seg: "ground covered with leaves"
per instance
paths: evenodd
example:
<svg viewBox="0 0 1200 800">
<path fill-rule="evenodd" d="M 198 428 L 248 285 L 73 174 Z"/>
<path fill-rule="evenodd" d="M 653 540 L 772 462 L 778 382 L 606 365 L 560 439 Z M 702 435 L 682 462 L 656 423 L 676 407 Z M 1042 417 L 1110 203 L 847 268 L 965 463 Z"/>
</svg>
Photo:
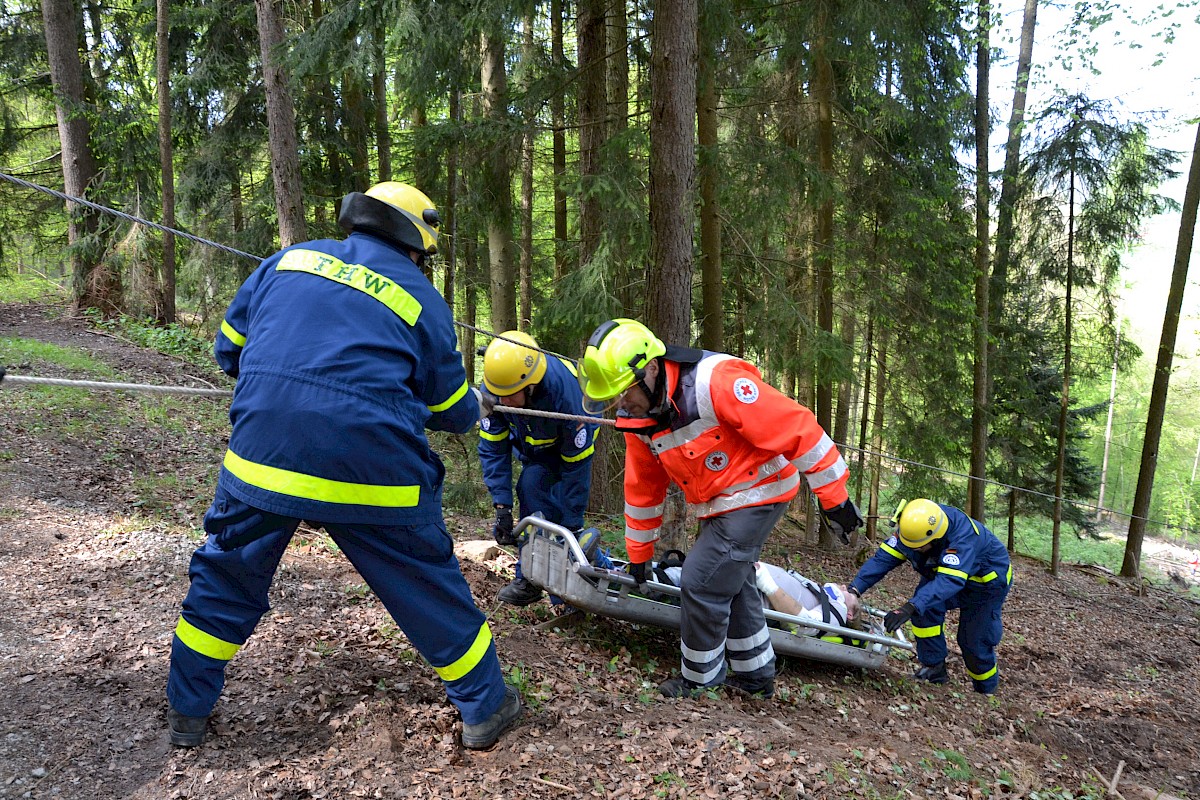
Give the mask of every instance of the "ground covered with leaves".
<svg viewBox="0 0 1200 800">
<path fill-rule="evenodd" d="M 1006 607 L 1001 691 L 991 700 L 973 694 L 952 641 L 952 682 L 935 688 L 910 681 L 911 662 L 897 657 L 873 672 L 798 660 L 783 660 L 776 698 L 768 700 L 721 696 L 666 702 L 653 689 L 678 666 L 676 634 L 600 618 L 557 617 L 545 602 L 517 611 L 495 601 L 513 559 L 502 553 L 462 562 L 475 597 L 490 618 L 507 678 L 520 689 L 529 709 L 517 727 L 488 752 L 466 751 L 459 742 L 460 723 L 437 681 L 345 559 L 318 533 L 301 531 L 274 580 L 271 611 L 231 665 L 205 747 L 174 749 L 166 742 L 164 689 L 171 637 L 226 434 L 223 401 L 11 386 L 0 395 L 0 797 L 138 798 L 567 797 L 646 798 L 962 797 L 1200 797 L 1200 607 L 1185 593 L 1121 581 L 1095 568 L 1068 566 L 1055 578 L 1037 561 L 1016 557 L 1016 583 Z M 0 362 L 13 374 L 228 387 L 220 374 L 145 350 L 69 318 L 61 307 L 0 304 Z M 812 577 L 845 580 L 854 572 L 853 554 L 816 552 L 793 532 L 781 528 L 770 546 Z M 914 577 L 898 569 L 870 596 L 878 606 L 906 598 Z M 488 521 L 451 514 L 448 527 L 463 542 L 487 537 Z"/>
</svg>

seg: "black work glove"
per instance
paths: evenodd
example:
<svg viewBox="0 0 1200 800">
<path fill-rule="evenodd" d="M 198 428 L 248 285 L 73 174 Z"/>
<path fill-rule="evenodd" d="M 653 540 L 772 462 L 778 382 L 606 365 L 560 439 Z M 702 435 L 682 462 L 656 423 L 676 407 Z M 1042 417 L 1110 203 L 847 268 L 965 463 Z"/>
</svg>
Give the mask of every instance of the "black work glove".
<svg viewBox="0 0 1200 800">
<path fill-rule="evenodd" d="M 840 505 L 821 512 L 830 528 L 843 544 L 849 544 L 851 534 L 863 525 L 863 520 L 853 502 L 849 498 Z"/>
<path fill-rule="evenodd" d="M 884 624 L 885 630 L 889 633 L 893 633 L 916 614 L 916 609 L 911 602 L 906 602 L 903 606 L 888 613 L 884 619 Z"/>
<path fill-rule="evenodd" d="M 494 538 L 497 544 L 504 546 L 516 546 L 517 540 L 513 533 L 514 524 L 511 507 L 495 505 L 496 519 L 493 530 Z"/>
<path fill-rule="evenodd" d="M 628 572 L 635 580 L 640 588 L 647 580 L 647 562 L 633 563 L 628 564 Z"/>
</svg>

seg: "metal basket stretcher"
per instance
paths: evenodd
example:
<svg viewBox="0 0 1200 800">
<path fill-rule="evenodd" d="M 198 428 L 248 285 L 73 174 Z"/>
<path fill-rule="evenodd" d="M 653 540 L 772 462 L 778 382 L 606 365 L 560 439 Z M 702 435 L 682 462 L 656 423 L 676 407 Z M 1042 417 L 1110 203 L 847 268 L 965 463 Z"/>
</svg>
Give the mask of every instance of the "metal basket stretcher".
<svg viewBox="0 0 1200 800">
<path fill-rule="evenodd" d="M 624 571 L 597 568 L 589 562 L 575 536 L 570 530 L 537 516 L 520 519 L 515 532 L 528 537 L 521 550 L 521 570 L 526 579 L 575 607 L 598 615 L 675 630 L 680 628 L 679 588 L 667 583 L 649 580 L 642 591 L 675 600 L 675 604 L 633 593 L 638 589 L 636 580 Z M 786 626 L 769 628 L 773 649 L 779 654 L 874 670 L 885 663 L 890 647 L 912 651 L 915 647 L 900 634 L 886 635 L 882 626 L 883 611 L 863 606 L 869 621 L 866 631 L 794 616 L 765 608 L 766 619 Z M 793 630 L 819 629 L 819 635 L 804 635 Z M 823 636 L 842 639 L 833 642 Z"/>
</svg>

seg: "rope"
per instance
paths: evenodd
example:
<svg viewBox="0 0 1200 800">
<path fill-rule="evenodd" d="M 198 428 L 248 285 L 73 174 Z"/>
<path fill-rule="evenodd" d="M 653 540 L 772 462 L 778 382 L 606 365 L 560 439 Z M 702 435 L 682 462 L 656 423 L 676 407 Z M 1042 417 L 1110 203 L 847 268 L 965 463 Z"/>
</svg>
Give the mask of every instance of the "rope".
<svg viewBox="0 0 1200 800">
<path fill-rule="evenodd" d="M 229 253 L 261 262 L 263 258 L 217 242 L 169 227 L 70 195 L 0 172 L 0 178 L 16 185 L 50 195 L 69 203 L 77 203 L 131 222 L 174 234 L 197 243 L 207 245 Z M 216 396 L 231 396 L 232 392 L 214 389 L 193 389 L 186 387 L 167 387 L 139 384 L 125 384 L 38 378 L 0 374 L 0 380 L 22 383 L 38 383 L 86 388 L 107 389 Z M 1139 519 L 1168 529 L 1172 526 L 1165 522 L 1136 516 L 1082 501 L 1077 501 L 984 478 L 984 483 L 1053 500 L 1060 500 L 1090 511 L 1103 512 L 1129 519 Z M 510 408 L 497 405 L 496 409 L 507 414 L 538 416 L 605 425 L 615 425 L 615 421 L 603 418 L 526 409 Z M 971 475 L 856 447 L 838 444 L 842 449 L 858 451 L 892 461 L 971 480 Z M 484 329 L 454 320 L 455 326 L 526 347 L 530 346 Z M 538 347 L 532 347 L 541 352 L 578 365 L 576 359 Z M 1199 532 L 1195 529 L 1173 526 L 1182 531 Z"/>
<path fill-rule="evenodd" d="M 0 372 L 0 385 L 11 383 L 31 385 L 44 385 L 96 390 L 109 390 L 228 398 L 233 396 L 233 390 L 129 383 L 63 379 L 7 374 Z M 577 415 L 533 409 L 511 408 L 498 405 L 493 410 L 512 415 L 541 417 L 606 425 L 615 425 L 615 421 L 591 416 Z"/>
</svg>

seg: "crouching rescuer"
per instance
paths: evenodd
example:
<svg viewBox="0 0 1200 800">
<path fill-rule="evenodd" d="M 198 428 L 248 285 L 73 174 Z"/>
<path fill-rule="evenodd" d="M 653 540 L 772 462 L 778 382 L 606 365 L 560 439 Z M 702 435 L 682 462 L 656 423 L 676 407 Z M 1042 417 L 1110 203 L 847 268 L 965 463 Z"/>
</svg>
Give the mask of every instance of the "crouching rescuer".
<svg viewBox="0 0 1200 800">
<path fill-rule="evenodd" d="M 994 694 L 1000 681 L 995 650 L 1002 638 L 1002 608 L 1012 584 L 1012 566 L 1005 545 L 988 529 L 959 510 L 924 498 L 902 503 L 894 520 L 896 530 L 861 568 L 847 588 L 852 595 L 860 596 L 892 570 L 908 561 L 921 578 L 911 599 L 885 616 L 885 628 L 890 634 L 911 619 L 917 657 L 921 665 L 913 677 L 939 685 L 949 682 L 945 662 L 947 650 L 943 627 L 948 609 L 961 609 L 957 639 L 968 674 L 977 693 Z"/>
<path fill-rule="evenodd" d="M 505 685 L 489 627 L 460 570 L 442 515 L 443 464 L 429 446 L 425 429 L 467 433 L 480 417 L 479 394 L 468 387 L 449 308 L 418 267 L 436 250 L 439 219 L 433 203 L 415 187 L 387 181 L 344 198 L 339 223 L 349 235 L 345 240 L 320 240 L 294 245 L 265 260 L 239 289 L 222 322 L 214 349 L 219 366 L 238 381 L 230 410 L 232 430 L 213 501 L 203 521 L 207 538 L 190 559 L 190 586 L 174 633 L 167 690 L 170 741 L 179 746 L 198 746 L 205 740 L 207 720 L 224 687 L 226 667 L 269 609 L 268 589 L 287 545 L 302 519 L 323 527 L 370 586 L 417 650 L 433 667 L 463 719 L 462 743 L 468 748 L 489 748 L 521 714 L 520 694 Z"/>
<path fill-rule="evenodd" d="M 723 685 L 768 697 L 774 693 L 775 659 L 755 577 L 755 564 L 766 539 L 799 489 L 802 474 L 819 499 L 826 521 L 844 539 L 863 522 L 846 492 L 847 468 L 832 440 L 821 428 L 812 412 L 765 383 L 755 366 L 727 354 L 664 345 L 647 327 L 632 319 L 614 319 L 601 324 L 589 338 L 579 377 L 592 411 L 617 407 L 616 426 L 626 437 L 625 486 L 626 546 L 632 575 L 642 584 L 660 531 L 668 484 L 675 481 L 700 520 L 700 532 L 683 565 L 681 576 L 681 675 L 664 681 L 659 688 L 664 697 L 695 696 L 708 687 Z"/>
</svg>

